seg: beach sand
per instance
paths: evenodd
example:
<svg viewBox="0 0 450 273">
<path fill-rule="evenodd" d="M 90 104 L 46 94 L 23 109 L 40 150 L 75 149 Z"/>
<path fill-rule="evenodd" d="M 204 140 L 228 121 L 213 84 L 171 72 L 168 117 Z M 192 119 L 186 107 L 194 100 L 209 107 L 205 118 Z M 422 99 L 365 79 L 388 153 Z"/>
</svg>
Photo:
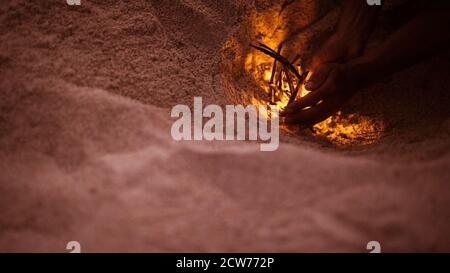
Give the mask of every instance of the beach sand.
<svg viewBox="0 0 450 273">
<path fill-rule="evenodd" d="M 66 252 L 67 241 L 80 241 L 83 252 L 173 252 L 300 252 L 366 252 L 367 241 L 379 241 L 384 252 L 450 251 L 450 54 L 440 56 L 411 68 L 382 83 L 370 87 L 352 101 L 349 110 L 381 122 L 384 128 L 371 143 L 336 144 L 318 135 L 282 133 L 280 147 L 276 152 L 260 152 L 258 142 L 175 142 L 170 136 L 170 109 L 177 104 L 192 105 L 194 96 L 202 96 L 204 104 L 251 103 L 251 98 L 262 94 L 252 72 L 245 68 L 246 56 L 253 53 L 247 44 L 258 39 L 275 40 L 292 36 L 289 53 L 300 49 L 306 59 L 333 26 L 337 13 L 332 1 L 303 1 L 289 5 L 281 1 L 199 0 L 149 1 L 83 1 L 80 7 L 70 7 L 63 0 L 43 1 L 11 0 L 0 5 L 0 251 Z M 324 19 L 302 35 L 288 36 L 324 13 Z M 380 22 L 372 47 L 389 31 Z"/>
</svg>

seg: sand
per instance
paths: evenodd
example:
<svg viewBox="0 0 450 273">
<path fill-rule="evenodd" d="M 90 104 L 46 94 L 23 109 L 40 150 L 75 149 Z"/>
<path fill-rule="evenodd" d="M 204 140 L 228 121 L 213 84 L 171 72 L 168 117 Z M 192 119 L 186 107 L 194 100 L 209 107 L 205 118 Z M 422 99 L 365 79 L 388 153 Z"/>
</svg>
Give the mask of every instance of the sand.
<svg viewBox="0 0 450 273">
<path fill-rule="evenodd" d="M 170 135 L 170 109 L 177 104 L 192 104 L 194 96 L 202 96 L 205 104 L 247 103 L 260 91 L 243 64 L 250 50 L 246 44 L 257 38 L 277 38 L 254 32 L 270 14 L 277 13 L 285 19 L 280 28 L 291 33 L 329 9 L 330 13 L 305 36 L 293 38 L 292 49 L 296 43 L 301 45 L 303 55 L 309 56 L 314 47 L 331 28 L 336 16 L 335 7 L 331 1 L 302 1 L 298 4 L 283 5 L 282 1 L 196 0 L 154 1 L 82 1 L 82 7 L 69 7 L 63 0 L 37 1 L 13 0 L 0 5 L 0 251 L 66 252 L 65 247 L 68 241 L 79 241 L 84 252 L 108 251 L 185 252 L 303 251 L 314 252 L 366 252 L 367 241 L 380 241 L 384 252 L 450 251 L 450 129 L 449 54 L 435 58 L 396 75 L 390 80 L 367 89 L 354 99 L 349 109 L 383 121 L 384 129 L 379 138 L 369 145 L 336 145 L 314 135 L 283 133 L 279 150 L 271 153 L 260 152 L 258 142 L 174 142 Z M 386 28 L 380 25 L 374 37 L 383 37 Z"/>
</svg>

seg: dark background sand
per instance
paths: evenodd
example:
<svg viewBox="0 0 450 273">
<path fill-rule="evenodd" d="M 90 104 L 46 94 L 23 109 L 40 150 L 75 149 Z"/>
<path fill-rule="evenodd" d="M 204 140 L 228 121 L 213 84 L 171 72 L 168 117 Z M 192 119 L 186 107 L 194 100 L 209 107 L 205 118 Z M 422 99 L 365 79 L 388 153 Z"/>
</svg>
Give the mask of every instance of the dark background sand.
<svg viewBox="0 0 450 273">
<path fill-rule="evenodd" d="M 205 103 L 226 104 L 240 99 L 228 81 L 227 58 L 223 54 L 224 45 L 230 38 L 242 35 L 250 14 L 280 8 L 283 1 L 193 0 L 157 1 L 82 1 L 82 7 L 68 7 L 63 0 L 39 2 L 14 0 L 3 3 L 0 10 L 0 251 L 64 251 L 67 241 L 79 240 L 83 251 L 364 251 L 367 241 L 379 240 L 383 251 L 450 251 L 450 178 L 449 57 L 441 56 L 396 75 L 391 81 L 370 88 L 352 104 L 353 109 L 379 115 L 386 122 L 386 130 L 380 140 L 370 146 L 337 148 L 314 138 L 285 136 L 279 150 L 273 153 L 261 153 L 256 143 L 175 143 L 170 136 L 170 108 L 176 104 L 191 104 L 194 96 L 202 96 Z M 312 19 L 325 8 L 334 8 L 331 1 L 300 1 L 307 12 L 301 18 Z M 332 13 L 313 34 L 311 40 L 320 39 L 320 33 L 330 29 L 335 18 Z"/>
</svg>

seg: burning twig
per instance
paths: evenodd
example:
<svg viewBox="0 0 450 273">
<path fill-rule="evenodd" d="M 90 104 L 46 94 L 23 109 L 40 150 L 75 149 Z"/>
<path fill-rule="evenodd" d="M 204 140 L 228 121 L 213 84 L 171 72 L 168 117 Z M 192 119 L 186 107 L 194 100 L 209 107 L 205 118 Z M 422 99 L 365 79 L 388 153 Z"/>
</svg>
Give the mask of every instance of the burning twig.
<svg viewBox="0 0 450 273">
<path fill-rule="evenodd" d="M 280 91 L 282 89 L 282 85 L 283 71 L 281 68 L 278 74 L 277 86 Z"/>
<path fill-rule="evenodd" d="M 274 87 L 271 86 L 270 89 L 270 95 L 269 93 L 270 99 L 270 103 L 271 105 L 275 105 L 276 104 L 275 101 L 275 92 L 276 92 Z"/>
<path fill-rule="evenodd" d="M 304 76 L 302 80 L 298 79 L 297 84 L 294 90 L 292 95 L 291 96 L 287 105 L 289 105 L 293 102 L 294 102 L 298 94 L 299 89 L 300 87 L 303 83 L 307 76 L 309 72 L 307 71 L 303 73 L 302 76 Z"/>
<path fill-rule="evenodd" d="M 302 75 L 300 75 L 296 68 L 284 57 L 280 54 L 271 49 L 267 46 L 261 43 L 259 44 L 262 46 L 249 45 L 252 47 L 271 57 L 275 59 L 279 62 L 286 66 L 291 72 L 295 74 L 298 79 L 302 78 Z"/>
<path fill-rule="evenodd" d="M 284 72 L 286 76 L 288 84 L 291 97 L 292 97 L 292 92 L 293 94 L 294 89 L 291 77 L 289 72 L 285 66 L 284 68 L 283 67 L 284 71 Z"/>
<path fill-rule="evenodd" d="M 269 83 L 272 84 L 274 79 L 275 74 L 277 66 L 277 61 L 275 58 L 273 64 L 272 69 L 270 81 Z M 282 49 L 282 45 L 281 43 L 278 47 L 277 54 L 280 54 Z"/>
<path fill-rule="evenodd" d="M 269 82 L 270 86 L 269 92 L 270 102 L 271 104 L 275 104 L 275 93 L 278 93 L 278 100 L 282 97 L 283 92 L 286 92 L 289 98 L 288 105 L 292 103 L 296 99 L 300 87 L 303 83 L 308 73 L 307 72 L 300 74 L 298 70 L 293 65 L 300 59 L 300 55 L 296 55 L 292 62 L 289 62 L 288 59 L 281 55 L 282 44 L 280 44 L 276 53 L 273 49 L 262 43 L 259 43 L 259 46 L 251 45 L 252 47 L 275 59 L 272 68 L 271 77 Z M 288 90 L 283 90 L 283 77 L 285 76 L 289 87 Z M 297 80 L 297 84 L 295 87 L 291 76 L 291 72 L 296 76 Z M 276 71 L 278 62 L 283 65 L 281 69 L 280 68 L 278 74 Z M 272 85 L 276 79 L 275 86 Z M 277 77 L 274 75 L 278 75 Z"/>
<path fill-rule="evenodd" d="M 298 53 L 294 58 L 291 63 L 292 65 L 296 65 L 294 64 L 300 59 L 300 55 Z"/>
</svg>

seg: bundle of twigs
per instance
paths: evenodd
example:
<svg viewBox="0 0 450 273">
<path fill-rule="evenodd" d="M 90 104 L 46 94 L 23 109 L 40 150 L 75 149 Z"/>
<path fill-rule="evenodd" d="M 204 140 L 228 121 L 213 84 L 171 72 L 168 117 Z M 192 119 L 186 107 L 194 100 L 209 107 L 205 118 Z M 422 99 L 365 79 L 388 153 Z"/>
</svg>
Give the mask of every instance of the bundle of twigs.
<svg viewBox="0 0 450 273">
<path fill-rule="evenodd" d="M 295 101 L 297 97 L 300 87 L 304 82 L 308 73 L 307 71 L 300 74 L 293 64 L 299 60 L 299 55 L 296 56 L 291 62 L 285 57 L 281 55 L 282 44 L 278 47 L 277 51 L 274 50 L 262 43 L 258 43 L 258 45 L 249 45 L 267 55 L 273 58 L 274 60 L 272 67 L 271 75 L 269 83 L 270 87 L 269 98 L 271 104 L 275 104 L 276 100 L 280 98 L 282 93 L 287 92 L 289 98 L 288 105 Z M 287 91 L 282 89 L 283 79 L 283 75 L 284 75 L 289 87 Z M 296 77 L 297 81 L 295 86 L 292 77 L 293 74 Z M 280 63 L 282 67 L 278 68 L 278 63 Z"/>
</svg>

